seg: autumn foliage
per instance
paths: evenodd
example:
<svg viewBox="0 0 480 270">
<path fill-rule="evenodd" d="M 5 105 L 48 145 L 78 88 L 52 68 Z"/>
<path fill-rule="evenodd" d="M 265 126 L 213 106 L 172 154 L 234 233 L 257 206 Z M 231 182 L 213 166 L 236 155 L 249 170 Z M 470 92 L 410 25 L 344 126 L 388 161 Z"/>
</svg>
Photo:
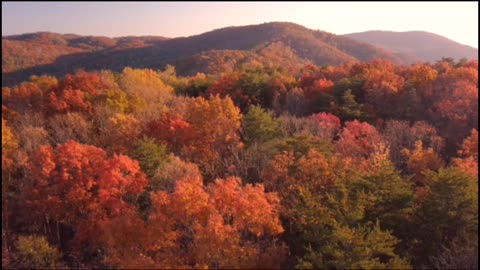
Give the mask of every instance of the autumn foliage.
<svg viewBox="0 0 480 270">
<path fill-rule="evenodd" d="M 2 260 L 7 268 L 28 268 L 163 269 L 167 268 L 262 269 L 404 269 L 459 265 L 478 268 L 478 245 L 471 240 L 478 237 L 478 61 L 456 62 L 446 59 L 433 63 L 419 63 L 409 66 L 399 66 L 384 60 L 320 67 L 310 64 L 289 65 L 279 51 L 284 45 L 277 43 L 260 49 L 257 58 L 246 52 L 204 53 L 190 59 L 192 65 L 208 65 L 205 69 L 214 71 L 178 77 L 175 67 L 168 65 L 164 71 L 123 67 L 115 71 L 81 71 L 58 78 L 50 75 L 34 76 L 19 85 L 2 88 Z M 117 48 L 111 39 L 94 40 L 99 48 Z"/>
<path fill-rule="evenodd" d="M 200 176 L 196 175 L 178 181 L 172 193 L 158 192 L 152 194 L 152 202 L 153 212 L 146 224 L 137 217 L 130 217 L 129 221 L 118 227 L 114 221 L 124 221 L 124 218 L 115 219 L 107 224 L 107 260 L 117 267 L 125 268 L 194 267 L 242 268 L 261 267 L 278 267 L 280 262 L 275 259 L 284 254 L 286 248 L 280 244 L 276 249 L 270 246 L 275 240 L 271 239 L 284 231 L 279 220 L 279 201 L 275 194 L 265 193 L 263 186 L 242 186 L 239 178 L 219 179 L 205 187 Z M 125 238 L 134 231 L 139 238 Z M 131 253 L 131 249 L 138 252 Z"/>
</svg>

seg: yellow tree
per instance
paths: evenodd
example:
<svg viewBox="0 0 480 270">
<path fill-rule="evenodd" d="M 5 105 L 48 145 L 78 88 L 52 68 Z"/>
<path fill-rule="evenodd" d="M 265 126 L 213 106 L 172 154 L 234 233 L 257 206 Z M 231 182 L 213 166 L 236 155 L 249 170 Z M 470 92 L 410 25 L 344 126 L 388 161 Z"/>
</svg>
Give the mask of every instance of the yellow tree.
<svg viewBox="0 0 480 270">
<path fill-rule="evenodd" d="M 138 117 L 146 119 L 150 119 L 163 109 L 163 106 L 172 98 L 173 88 L 167 85 L 160 79 L 159 74 L 152 70 L 148 69 L 143 70 L 141 69 L 134 69 L 127 67 L 122 72 L 119 79 L 119 86 L 129 97 L 130 102 L 129 109 Z"/>
<path fill-rule="evenodd" d="M 427 170 L 436 171 L 441 168 L 445 165 L 443 161 L 431 147 L 424 150 L 422 141 L 417 141 L 415 144 L 415 150 L 411 151 L 405 148 L 401 152 L 406 156 L 407 160 L 406 164 L 408 172 L 414 175 L 413 180 L 418 184 L 422 186 L 424 185 L 425 173 Z"/>
<path fill-rule="evenodd" d="M 242 116 L 239 110 L 233 103 L 229 97 L 225 98 L 221 98 L 217 95 L 212 97 L 208 100 L 201 97 L 189 100 L 184 119 L 189 124 L 193 134 L 193 138 L 190 143 L 184 146 L 182 150 L 182 155 L 188 160 L 197 163 L 206 174 L 213 177 L 220 176 L 230 164 L 230 159 L 233 152 L 238 151 L 241 146 L 238 131 L 241 125 L 241 120 Z"/>
<path fill-rule="evenodd" d="M 101 143 L 109 152 L 116 153 L 120 153 L 124 154 L 134 150 L 133 149 L 136 141 L 140 134 L 140 121 L 134 116 L 130 114 L 121 114 L 117 113 L 108 119 L 105 126 L 100 130 L 100 136 Z"/>
</svg>

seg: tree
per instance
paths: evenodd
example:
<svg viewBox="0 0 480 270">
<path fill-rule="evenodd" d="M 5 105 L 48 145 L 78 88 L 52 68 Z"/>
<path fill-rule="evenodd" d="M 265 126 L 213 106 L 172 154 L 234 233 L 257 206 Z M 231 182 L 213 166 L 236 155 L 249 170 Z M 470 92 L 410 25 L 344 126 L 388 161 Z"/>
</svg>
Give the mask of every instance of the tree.
<svg viewBox="0 0 480 270">
<path fill-rule="evenodd" d="M 2 117 L 2 172 L 4 168 L 5 169 L 8 169 L 11 165 L 12 167 L 13 163 L 12 157 L 17 149 L 18 147 L 18 143 L 12 132 L 12 131 L 7 125 L 6 121 Z"/>
<path fill-rule="evenodd" d="M 64 114 L 58 114 L 51 117 L 47 120 L 47 129 L 50 135 L 51 141 L 54 145 L 64 143 L 70 140 L 77 141 L 81 143 L 90 143 L 90 131 L 92 128 L 91 122 L 88 122 L 82 114 L 78 113 L 69 113 Z"/>
<path fill-rule="evenodd" d="M 17 249 L 15 257 L 12 264 L 15 268 L 30 269 L 37 269 L 41 268 L 48 269 L 60 269 L 64 267 L 59 263 L 60 255 L 59 251 L 55 248 L 50 246 L 48 242 L 45 237 L 33 236 L 19 236 L 17 243 Z"/>
<path fill-rule="evenodd" d="M 414 265 L 428 264 L 428 258 L 432 256 L 438 256 L 442 251 L 442 245 L 449 246 L 453 240 L 459 240 L 464 242 L 470 239 L 478 239 L 478 186 L 476 181 L 472 181 L 471 177 L 453 168 L 440 169 L 438 172 L 431 172 L 426 175 L 426 180 L 428 188 L 428 192 L 423 202 L 416 212 L 415 219 L 415 228 L 413 237 L 418 240 L 418 245 L 415 246 L 413 251 Z"/>
<path fill-rule="evenodd" d="M 144 130 L 144 134 L 155 139 L 156 143 L 161 144 L 165 144 L 169 149 L 171 151 L 176 154 L 180 154 L 183 148 L 191 143 L 194 136 L 194 131 L 190 124 L 186 122 L 182 116 L 176 113 L 172 112 L 163 112 L 158 118 L 148 122 Z"/>
<path fill-rule="evenodd" d="M 297 116 L 302 116 L 307 112 L 306 109 L 307 103 L 306 99 L 304 95 L 304 90 L 301 88 L 296 87 L 289 90 L 286 95 L 285 102 L 285 109 L 289 114 Z"/>
<path fill-rule="evenodd" d="M 382 135 L 386 143 L 390 150 L 390 157 L 392 161 L 398 169 L 406 170 L 406 159 L 401 150 L 405 148 L 411 151 L 415 150 L 415 143 L 420 140 L 424 146 L 432 149 L 439 154 L 443 152 L 444 143 L 444 139 L 437 134 L 437 131 L 434 127 L 423 121 L 416 122 L 412 125 L 409 125 L 406 121 L 392 120 L 386 121 L 384 129 L 382 131 Z"/>
<path fill-rule="evenodd" d="M 470 136 L 465 139 L 460 150 L 458 152 L 459 155 L 463 157 L 468 157 L 470 156 L 476 160 L 478 160 L 478 132 L 476 129 L 472 129 L 471 132 Z"/>
<path fill-rule="evenodd" d="M 13 178 L 16 168 L 22 165 L 18 160 L 18 152 L 19 148 L 17 139 L 5 120 L 2 117 L 2 189 L 2 256 L 4 252 L 8 252 L 9 247 L 8 240 L 10 225 L 10 216 L 12 213 L 10 203 L 15 197 L 12 198 L 11 189 L 14 183 Z"/>
<path fill-rule="evenodd" d="M 271 114 L 267 112 L 260 107 L 256 106 L 251 106 L 248 112 L 244 117 L 242 122 L 243 124 L 243 130 L 245 141 L 251 144 L 256 141 L 260 142 L 264 142 L 273 139 L 278 136 L 280 131 L 278 122 L 272 118 Z"/>
<path fill-rule="evenodd" d="M 284 231 L 278 218 L 278 198 L 273 194 L 265 193 L 262 186 L 241 185 L 238 178 L 220 179 L 206 187 L 202 183 L 202 179 L 198 176 L 187 177 L 177 182 L 172 193 L 160 192 L 152 194 L 152 212 L 147 225 L 134 218 L 119 226 L 111 221 L 104 226 L 111 228 L 105 235 L 107 239 L 107 261 L 115 267 L 147 267 L 162 268 L 193 267 L 226 268 L 277 267 L 285 251 L 282 245 L 274 246 L 275 238 Z M 128 237 L 128 232 L 135 232 L 139 238 Z"/>
<path fill-rule="evenodd" d="M 332 89 L 333 89 L 334 85 L 333 81 L 326 79 L 318 79 L 314 81 L 312 87 L 308 93 L 307 91 L 307 98 L 313 98 L 313 97 L 309 95 L 313 95 L 317 93 L 327 93 L 327 94 L 331 93 Z"/>
<path fill-rule="evenodd" d="M 98 75 L 94 73 L 88 73 L 84 71 L 77 71 L 74 75 L 68 74 L 62 79 L 58 83 L 58 89 L 67 90 L 78 90 L 82 92 L 88 93 L 88 95 L 93 96 L 97 95 L 97 91 L 100 87 L 100 79 Z"/>
<path fill-rule="evenodd" d="M 91 104 L 88 99 L 89 97 L 89 93 L 76 89 L 71 89 L 70 85 L 66 85 L 65 88 L 60 87 L 55 91 L 49 93 L 45 101 L 46 112 L 50 114 L 57 113 L 63 113 L 73 111 L 88 112 L 91 108 Z M 91 91 L 95 91 L 93 88 Z"/>
<path fill-rule="evenodd" d="M 406 163 L 408 172 L 415 175 L 413 179 L 418 185 L 423 186 L 424 184 L 424 174 L 427 170 L 436 171 L 443 167 L 444 163 L 433 150 L 433 148 L 423 149 L 423 145 L 421 141 L 417 141 L 413 152 L 407 149 L 403 149 L 402 152 L 407 158 L 407 162 Z"/>
<path fill-rule="evenodd" d="M 336 226 L 333 232 L 332 239 L 322 247 L 322 252 L 309 248 L 306 254 L 295 267 L 299 269 L 362 269 L 412 269 L 408 262 L 397 255 L 394 251 L 395 245 L 400 242 L 387 231 L 382 231 L 378 223 L 371 229 L 363 227 L 353 229 L 346 227 Z"/>
<path fill-rule="evenodd" d="M 150 120 L 163 110 L 166 103 L 172 99 L 173 88 L 165 84 L 160 78 L 158 73 L 149 69 L 134 69 L 126 67 L 120 75 L 118 82 L 120 87 L 129 97 L 130 102 L 129 107 L 133 114 L 138 118 Z"/>
<path fill-rule="evenodd" d="M 173 192 L 176 182 L 185 178 L 189 178 L 194 177 L 200 175 L 199 169 L 197 165 L 193 163 L 186 162 L 175 156 L 169 155 L 167 160 L 160 165 L 156 170 L 154 174 L 150 179 L 150 184 L 152 191 L 160 191 Z"/>
<path fill-rule="evenodd" d="M 27 127 L 23 127 L 19 133 L 19 138 L 23 149 L 27 155 L 31 155 L 41 146 L 49 144 L 49 135 L 47 131 L 42 127 L 33 127 L 29 126 Z"/>
<path fill-rule="evenodd" d="M 229 96 L 242 113 L 246 113 L 251 105 L 257 105 L 267 107 L 270 103 L 270 99 L 268 98 L 269 84 L 272 76 L 263 69 L 257 68 L 251 69 L 247 68 L 239 72 L 234 72 L 224 75 L 218 80 L 214 82 L 207 90 L 204 95 L 206 97 L 217 95 L 221 97 Z"/>
<path fill-rule="evenodd" d="M 355 97 L 350 89 L 348 89 L 342 96 L 342 105 L 340 108 L 341 114 L 341 118 L 345 120 L 349 120 L 362 119 L 365 117 L 365 113 L 361 110 L 363 110 L 363 105 L 364 104 L 360 105 L 356 102 Z"/>
<path fill-rule="evenodd" d="M 287 198 L 283 196 L 289 196 L 289 190 L 297 185 L 300 185 L 308 187 L 313 190 L 322 191 L 328 190 L 335 181 L 336 176 L 333 170 L 336 166 L 337 159 L 330 160 L 326 158 L 325 155 L 312 148 L 305 156 L 295 157 L 293 153 L 285 151 L 281 154 L 276 156 L 275 157 L 270 166 L 264 169 L 262 177 L 266 186 L 269 190 L 274 190 L 278 192 L 282 199 Z"/>
<path fill-rule="evenodd" d="M 452 159 L 454 166 L 470 175 L 474 177 L 478 177 L 478 130 L 473 129 L 470 136 L 465 139 L 460 150 L 458 152 L 459 158 Z"/>
<path fill-rule="evenodd" d="M 316 122 L 313 118 L 297 117 L 288 114 L 284 114 L 275 119 L 279 122 L 281 134 L 284 138 L 288 137 L 292 137 L 298 135 L 306 135 L 319 136 L 323 133 L 317 121 Z"/>
<path fill-rule="evenodd" d="M 212 79 L 211 77 L 207 77 L 204 73 L 198 73 L 193 77 L 189 78 L 188 83 L 187 83 L 183 86 L 177 87 L 177 93 L 181 94 L 185 94 L 189 96 L 196 97 L 203 95 L 212 84 Z"/>
<path fill-rule="evenodd" d="M 166 149 L 165 145 L 157 145 L 152 138 L 145 137 L 137 142 L 133 156 L 139 163 L 142 170 L 149 178 L 152 177 L 157 170 L 160 165 L 168 160 Z"/>
<path fill-rule="evenodd" d="M 190 143 L 186 144 L 181 150 L 182 156 L 187 160 L 198 164 L 202 171 L 207 175 L 215 177 L 225 173 L 225 171 L 231 164 L 232 153 L 237 152 L 241 147 L 240 140 L 238 134 L 241 123 L 242 116 L 239 110 L 228 97 L 223 99 L 218 96 L 213 96 L 207 100 L 201 97 L 189 100 L 184 118 L 191 128 L 193 137 Z"/>
<path fill-rule="evenodd" d="M 58 88 L 58 81 L 56 77 L 52 76 L 42 75 L 44 76 L 38 76 L 34 75 L 30 77 L 30 81 L 35 84 L 41 89 L 43 93 L 47 93 L 51 91 L 53 91 Z"/>
<path fill-rule="evenodd" d="M 364 75 L 365 81 L 363 87 L 365 94 L 365 103 L 371 106 L 381 117 L 395 117 L 399 112 L 395 109 L 399 107 L 396 106 L 399 94 L 403 91 L 404 83 L 404 78 L 396 74 L 392 63 L 382 60 L 375 60 L 370 63 L 368 68 L 364 71 Z"/>
<path fill-rule="evenodd" d="M 340 159 L 336 156 L 328 158 L 312 149 L 307 156 L 296 158 L 291 152 L 276 156 L 271 165 L 265 169 L 262 177 L 268 190 L 277 191 L 281 199 L 282 209 L 281 213 L 287 230 L 285 237 L 293 256 L 297 256 L 301 259 L 294 264 L 299 268 L 409 268 L 408 263 L 394 252 L 399 242 L 390 231 L 381 231 L 380 226 L 383 220 L 391 229 L 396 229 L 396 224 L 412 205 L 413 197 L 406 183 L 384 162 L 388 154 L 383 155 L 383 159 L 377 158 L 372 160 L 374 172 L 362 176 L 357 170 L 353 170 L 349 161 Z"/>
<path fill-rule="evenodd" d="M 18 86 L 12 89 L 8 88 L 2 88 L 2 103 L 9 108 L 14 108 L 17 112 L 23 113 L 34 110 L 34 108 L 42 108 L 43 104 L 43 93 L 41 89 L 35 84 L 31 83 L 23 83 Z"/>
<path fill-rule="evenodd" d="M 464 67 L 454 68 L 450 66 L 443 73 L 441 72 L 431 87 L 422 93 L 422 100 L 428 107 L 426 114 L 427 118 L 442 134 L 446 141 L 446 150 L 448 154 L 453 155 L 461 141 L 466 137 L 473 128 L 478 129 L 478 67 Z"/>
<path fill-rule="evenodd" d="M 409 67 L 405 70 L 403 75 L 405 79 L 405 83 L 406 87 L 412 87 L 420 90 L 425 87 L 429 84 L 436 80 L 438 73 L 436 70 L 429 65 L 425 64 L 414 64 Z"/>
<path fill-rule="evenodd" d="M 297 135 L 272 141 L 269 143 L 275 150 L 274 154 L 279 154 L 285 152 L 293 152 L 296 157 L 299 157 L 307 155 L 309 151 L 313 149 L 326 155 L 332 155 L 334 151 L 334 145 L 330 141 L 326 140 L 308 134 L 306 135 Z"/>
<path fill-rule="evenodd" d="M 354 120 L 355 121 L 345 123 L 345 127 L 341 131 L 339 140 L 337 141 L 336 148 L 337 152 L 344 156 L 360 159 L 364 158 L 368 158 L 368 156 L 374 152 L 375 146 L 381 143 L 382 139 L 380 135 L 375 128 L 367 123 Z"/>
<path fill-rule="evenodd" d="M 146 69 L 134 69 L 126 67 L 121 74 L 119 80 L 119 85 L 127 94 L 131 95 L 136 94 L 143 99 L 149 103 L 156 102 L 165 102 L 169 98 L 173 91 L 173 88 L 164 84 L 164 82 L 160 79 L 159 74 L 152 70 Z"/>
<path fill-rule="evenodd" d="M 128 97 L 126 93 L 120 90 L 110 90 L 105 93 L 106 101 L 106 105 L 110 108 L 117 112 L 121 113 L 125 113 L 131 111 L 129 102 Z"/>
<path fill-rule="evenodd" d="M 378 221 L 382 226 L 382 228 L 390 231 L 393 236 L 400 240 L 395 251 L 404 256 L 407 255 L 407 248 L 410 243 L 410 232 L 412 216 L 414 212 L 414 208 L 415 196 L 412 184 L 402 177 L 389 159 L 389 150 L 383 145 L 379 145 L 375 151 L 370 157 L 367 162 L 367 169 L 354 181 L 350 183 L 353 196 L 368 196 L 368 202 L 363 206 L 364 210 L 364 216 L 361 222 L 368 224 L 373 224 Z"/>
<path fill-rule="evenodd" d="M 90 249 L 96 246 L 99 232 L 95 224 L 104 219 L 114 217 L 133 210 L 129 201 L 135 201 L 136 197 L 142 192 L 147 183 L 145 176 L 140 170 L 138 163 L 125 156 L 114 156 L 109 159 L 103 150 L 92 146 L 84 145 L 69 140 L 67 143 L 59 145 L 55 149 L 50 146 L 41 147 L 30 160 L 24 196 L 25 207 L 29 209 L 28 217 L 22 217 L 38 224 L 57 222 L 57 241 L 61 242 L 58 222 L 75 229 L 75 242 L 77 250 L 81 250 L 81 243 L 87 244 Z"/>
<path fill-rule="evenodd" d="M 309 118 L 315 121 L 318 125 L 320 129 L 318 136 L 323 139 L 332 141 L 339 131 L 341 126 L 340 123 L 340 119 L 334 115 L 327 113 L 318 113 L 310 116 Z"/>
<path fill-rule="evenodd" d="M 108 151 L 114 153 L 120 153 L 124 154 L 129 152 L 133 152 L 136 141 L 140 135 L 141 131 L 141 123 L 134 115 L 130 114 L 114 114 L 113 116 L 109 117 L 104 126 L 100 128 L 99 137 L 100 145 L 104 147 Z"/>
<path fill-rule="evenodd" d="M 328 108 L 330 104 L 330 101 L 333 101 L 331 94 L 334 84 L 332 81 L 325 79 L 321 78 L 316 80 L 309 86 L 302 86 L 305 90 L 305 97 L 308 102 L 310 112 L 315 112 L 322 111 Z"/>
</svg>

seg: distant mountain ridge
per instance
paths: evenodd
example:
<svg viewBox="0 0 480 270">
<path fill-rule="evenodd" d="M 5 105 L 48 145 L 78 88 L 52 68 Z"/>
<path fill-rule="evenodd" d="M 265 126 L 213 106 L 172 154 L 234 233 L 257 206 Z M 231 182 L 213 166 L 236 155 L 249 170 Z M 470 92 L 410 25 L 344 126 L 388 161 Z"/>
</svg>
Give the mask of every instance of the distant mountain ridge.
<svg viewBox="0 0 480 270">
<path fill-rule="evenodd" d="M 114 47 L 124 47 L 134 43 L 144 43 L 144 45 L 151 45 L 169 38 L 160 36 L 131 36 L 112 38 L 104 36 L 83 36 L 75 34 L 62 34 L 50 32 L 37 32 L 35 33 L 29 33 L 18 35 L 2 36 L 2 40 L 33 42 L 41 44 L 62 45 L 86 50 L 103 49 Z"/>
<path fill-rule="evenodd" d="M 401 52 L 392 52 L 383 47 L 356 40 L 348 36 L 337 35 L 322 31 L 309 29 L 298 24 L 282 22 L 273 22 L 255 25 L 227 27 L 188 37 L 170 38 L 150 36 L 142 37 L 125 37 L 113 38 L 98 36 L 85 36 L 44 32 L 2 37 L 2 85 L 12 85 L 24 80 L 33 75 L 49 74 L 60 75 L 73 72 L 78 69 L 92 70 L 107 69 L 121 71 L 124 67 L 162 69 L 168 64 L 176 65 L 179 75 L 189 75 L 198 72 L 212 72 L 227 68 L 234 68 L 242 64 L 259 62 L 264 65 L 283 66 L 293 66 L 308 63 L 319 65 L 336 65 L 351 61 L 368 61 L 379 58 L 388 60 L 396 64 L 406 64 L 419 60 L 414 57 L 407 57 Z"/>
<path fill-rule="evenodd" d="M 444 57 L 448 57 L 457 60 L 464 58 L 469 60 L 478 59 L 478 49 L 470 46 L 464 45 L 439 35 L 433 33 L 422 31 L 392 32 L 394 31 L 368 31 L 364 32 L 347 34 L 343 36 L 362 42 L 370 43 L 375 46 L 383 48 L 401 57 L 407 57 L 424 61 L 434 62 L 440 60 Z"/>
<path fill-rule="evenodd" d="M 7 72 L 11 72 L 40 65 L 51 64 L 59 57 L 77 53 L 84 53 L 110 49 L 115 50 L 131 48 L 136 48 L 154 45 L 166 39 L 165 37 L 153 36 L 125 37 L 115 38 L 111 38 L 103 36 L 82 36 L 74 34 L 61 34 L 49 32 L 38 32 L 19 35 L 15 35 L 2 37 L 2 73 Z"/>
</svg>

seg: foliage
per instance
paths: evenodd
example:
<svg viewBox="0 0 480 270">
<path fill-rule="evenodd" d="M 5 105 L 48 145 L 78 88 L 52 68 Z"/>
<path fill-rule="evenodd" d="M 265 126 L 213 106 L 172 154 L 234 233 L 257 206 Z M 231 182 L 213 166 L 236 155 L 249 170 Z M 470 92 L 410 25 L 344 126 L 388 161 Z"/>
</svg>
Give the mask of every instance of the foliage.
<svg viewBox="0 0 480 270">
<path fill-rule="evenodd" d="M 119 154 L 109 158 L 103 150 L 92 146 L 79 144 L 73 141 L 69 141 L 54 148 L 50 146 L 44 146 L 38 149 L 31 159 L 28 167 L 29 171 L 24 189 L 24 206 L 31 210 L 25 219 L 40 225 L 51 219 L 56 222 L 70 225 L 76 230 L 75 240 L 76 244 L 87 242 L 90 248 L 94 247 L 97 240 L 96 235 L 102 231 L 92 231 L 98 221 L 108 217 L 113 217 L 132 210 L 129 200 L 134 200 L 143 190 L 147 183 L 145 176 L 140 170 L 139 163 Z M 57 230 L 57 241 L 61 241 L 60 236 Z"/>
<path fill-rule="evenodd" d="M 168 160 L 166 149 L 165 145 L 157 145 L 151 138 L 145 137 L 138 141 L 135 148 L 135 152 L 133 156 L 139 163 L 142 170 L 148 177 L 152 177 L 160 165 Z"/>
<path fill-rule="evenodd" d="M 347 164 L 335 157 L 328 158 L 312 149 L 307 156 L 297 159 L 290 153 L 276 156 L 271 165 L 264 170 L 263 177 L 268 188 L 272 190 L 278 190 L 283 208 L 281 213 L 290 229 L 287 233 L 286 238 L 292 252 L 301 258 L 297 264 L 297 268 L 408 268 L 409 264 L 394 251 L 399 241 L 388 231 L 381 231 L 378 221 L 398 233 L 405 224 L 413 205 L 413 195 L 407 184 L 393 170 L 393 166 L 378 158 L 372 161 L 375 171 L 359 178 L 358 173 L 349 171 Z M 367 229 L 374 225 L 375 229 Z"/>
<path fill-rule="evenodd" d="M 8 167 L 12 165 L 13 160 L 12 159 L 12 155 L 14 154 L 18 147 L 18 143 L 12 132 L 12 130 L 7 126 L 6 122 L 2 117 L 2 171 L 4 167 L 6 170 Z"/>
<path fill-rule="evenodd" d="M 478 130 L 473 129 L 470 136 L 465 139 L 460 150 L 458 152 L 459 158 L 453 158 L 453 165 L 473 177 L 478 177 Z"/>
<path fill-rule="evenodd" d="M 37 269 L 41 268 L 48 269 L 59 269 L 63 268 L 59 262 L 60 258 L 60 255 L 57 249 L 53 247 L 51 247 L 47 240 L 43 237 L 35 236 L 19 236 L 16 248 L 17 250 L 15 259 L 13 263 L 16 268 L 31 269 Z"/>
<path fill-rule="evenodd" d="M 408 172 L 414 174 L 414 181 L 420 184 L 423 184 L 424 174 L 427 170 L 436 171 L 444 166 L 444 163 L 433 150 L 433 148 L 423 149 L 423 145 L 421 141 L 417 141 L 415 145 L 414 151 L 412 152 L 407 149 L 402 150 L 402 153 L 408 158 L 406 163 Z"/>
<path fill-rule="evenodd" d="M 320 129 L 318 136 L 323 139 L 330 140 L 334 140 L 332 139 L 336 136 L 340 129 L 340 119 L 334 115 L 326 113 L 317 113 L 319 114 L 314 114 L 310 116 L 310 119 L 314 120 L 318 125 Z"/>
<path fill-rule="evenodd" d="M 399 257 L 394 252 L 394 247 L 399 241 L 387 231 L 382 231 L 377 223 L 373 229 L 369 229 L 362 227 L 357 229 L 353 229 L 342 227 L 334 229 L 332 237 L 335 240 L 326 244 L 322 249 L 325 253 L 319 253 L 310 248 L 296 267 L 299 269 L 316 269 L 320 268 L 345 269 L 412 269 L 407 261 Z"/>
<path fill-rule="evenodd" d="M 415 233 L 413 234 L 419 243 L 415 248 L 415 261 L 426 264 L 428 262 L 423 258 L 428 258 L 431 256 L 439 256 L 442 251 L 442 245 L 448 246 L 455 239 L 463 241 L 478 238 L 478 183 L 465 174 L 453 168 L 440 169 L 437 173 L 431 172 L 427 174 L 427 178 L 428 192 L 423 202 L 416 213 Z M 419 257 L 417 254 L 423 254 Z"/>
<path fill-rule="evenodd" d="M 240 50 L 199 51 L 181 61 L 173 61 L 187 46 L 175 42 L 179 54 L 166 60 L 176 64 L 159 71 L 123 67 L 93 72 L 78 71 L 63 77 L 48 75 L 30 77 L 28 81 L 2 89 L 2 260 L 8 267 L 107 268 L 284 268 L 372 269 L 431 268 L 475 268 L 478 232 L 478 62 L 443 60 L 433 64 L 395 65 L 384 60 L 340 63 L 354 58 L 338 53 L 334 47 L 357 51 L 345 41 L 321 32 L 306 33 L 289 24 L 267 25 L 260 27 L 256 36 L 245 36 Z M 58 46 L 73 46 L 81 50 L 103 50 L 93 57 L 99 61 L 114 61 L 96 66 L 90 56 L 61 59 L 65 66 L 85 65 L 87 70 L 119 64 L 129 58 L 129 65 L 145 67 L 161 58 L 168 42 L 149 37 L 135 38 L 83 38 L 49 33 L 18 38 L 37 38 L 52 51 L 42 59 L 31 52 L 33 61 L 50 61 L 58 52 Z M 274 43 L 249 49 L 249 45 L 280 31 L 288 31 Z M 317 67 L 302 57 L 311 54 L 316 60 L 329 59 L 339 65 Z M 5 68 L 32 64 L 12 61 L 7 58 Z M 292 50 L 302 43 L 314 52 Z M 155 59 L 147 59 L 150 51 L 159 52 Z M 137 54 L 130 46 L 141 48 L 145 55 Z M 41 73 L 56 74 L 47 65 Z M 315 50 L 326 43 L 329 50 Z M 203 43 L 199 40 L 189 53 Z M 225 45 L 223 36 L 217 43 Z M 224 35 L 213 31 L 212 36 Z"/>
<path fill-rule="evenodd" d="M 264 142 L 273 139 L 279 135 L 279 125 L 277 121 L 273 119 L 271 115 L 263 110 L 261 107 L 255 106 L 251 106 L 248 112 L 243 119 L 243 130 L 246 142 L 251 143 L 256 141 L 260 142 Z"/>
<path fill-rule="evenodd" d="M 278 198 L 273 194 L 265 193 L 262 186 L 240 186 L 240 179 L 232 178 L 224 180 L 219 179 L 207 187 L 203 186 L 201 178 L 194 176 L 185 178 L 176 183 L 173 193 L 158 192 L 152 195 L 153 211 L 148 224 L 144 224 L 134 218 L 130 218 L 130 222 L 117 228 L 113 222 L 106 224 L 110 229 L 104 237 L 108 237 L 107 254 L 107 261 L 118 267 L 164 268 L 169 267 L 213 267 L 224 268 L 274 266 L 283 255 L 283 247 L 273 248 L 264 245 L 272 242 L 271 238 L 284 232 L 278 218 Z M 126 238 L 132 230 L 138 231 L 139 237 L 132 239 Z M 270 254 L 275 256 L 268 261 L 264 261 Z"/>
<path fill-rule="evenodd" d="M 341 132 L 339 136 L 340 137 L 336 145 L 337 150 L 340 154 L 354 158 L 360 159 L 362 158 L 366 158 L 374 152 L 375 146 L 381 143 L 382 139 L 376 128 L 372 126 L 365 122 L 360 122 L 355 120 L 350 122 L 346 122 L 344 127 Z"/>
</svg>

